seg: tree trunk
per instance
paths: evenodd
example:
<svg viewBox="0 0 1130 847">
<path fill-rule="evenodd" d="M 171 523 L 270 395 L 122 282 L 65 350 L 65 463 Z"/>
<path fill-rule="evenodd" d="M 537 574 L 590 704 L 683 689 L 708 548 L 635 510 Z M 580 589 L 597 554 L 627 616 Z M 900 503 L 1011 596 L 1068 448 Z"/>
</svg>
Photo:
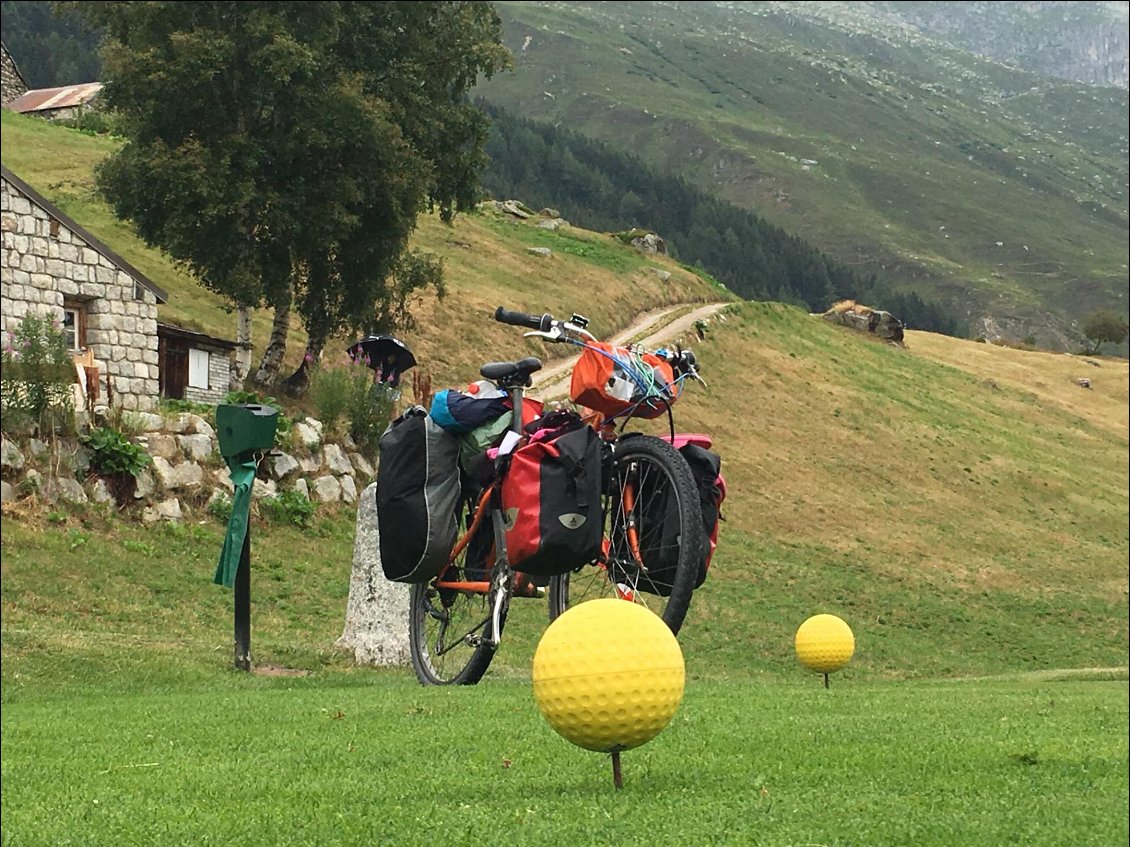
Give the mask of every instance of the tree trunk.
<svg viewBox="0 0 1130 847">
<path fill-rule="evenodd" d="M 296 371 L 282 382 L 283 389 L 291 397 L 301 397 L 309 387 L 310 380 L 309 371 L 314 364 L 320 361 L 324 345 L 324 342 L 311 337 L 309 341 L 302 361 Z"/>
<path fill-rule="evenodd" d="M 236 345 L 235 366 L 232 375 L 230 389 L 234 391 L 242 391 L 251 367 L 251 309 L 242 306 L 238 312 Z"/>
<path fill-rule="evenodd" d="M 271 387 L 278 377 L 278 373 L 286 350 L 289 328 L 289 321 L 291 310 L 291 299 L 288 293 L 285 301 L 279 303 L 275 307 L 270 339 L 255 375 L 255 383 L 261 386 Z"/>
</svg>

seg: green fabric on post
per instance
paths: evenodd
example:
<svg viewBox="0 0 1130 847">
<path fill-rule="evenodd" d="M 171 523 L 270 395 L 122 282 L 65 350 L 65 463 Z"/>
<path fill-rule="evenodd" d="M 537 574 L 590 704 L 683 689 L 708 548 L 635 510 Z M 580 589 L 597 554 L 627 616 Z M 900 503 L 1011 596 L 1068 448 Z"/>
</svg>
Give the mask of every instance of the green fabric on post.
<svg viewBox="0 0 1130 847">
<path fill-rule="evenodd" d="M 257 464 L 254 456 L 242 460 L 237 456 L 227 460 L 234 489 L 231 515 L 217 569 L 213 581 L 226 587 L 233 587 L 248 527 L 251 497 Z"/>
</svg>

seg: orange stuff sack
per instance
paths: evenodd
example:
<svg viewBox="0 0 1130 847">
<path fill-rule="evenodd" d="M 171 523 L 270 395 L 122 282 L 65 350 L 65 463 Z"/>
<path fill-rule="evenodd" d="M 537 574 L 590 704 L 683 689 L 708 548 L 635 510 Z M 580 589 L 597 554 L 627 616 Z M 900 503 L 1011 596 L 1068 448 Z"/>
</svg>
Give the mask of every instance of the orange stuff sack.
<svg viewBox="0 0 1130 847">
<path fill-rule="evenodd" d="M 599 412 L 609 418 L 628 413 L 635 417 L 654 418 L 665 413 L 668 406 L 678 399 L 681 387 L 675 381 L 672 367 L 661 358 L 649 353 L 639 353 L 602 342 L 590 342 L 585 348 L 572 372 L 570 396 L 575 403 Z"/>
</svg>

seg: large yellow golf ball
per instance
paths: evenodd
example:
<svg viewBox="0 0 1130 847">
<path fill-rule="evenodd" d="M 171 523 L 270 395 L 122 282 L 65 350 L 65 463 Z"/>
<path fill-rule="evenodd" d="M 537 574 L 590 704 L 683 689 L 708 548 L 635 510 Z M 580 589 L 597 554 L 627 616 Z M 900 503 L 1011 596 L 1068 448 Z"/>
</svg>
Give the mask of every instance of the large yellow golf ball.
<svg viewBox="0 0 1130 847">
<path fill-rule="evenodd" d="M 819 614 L 806 619 L 798 629 L 795 636 L 795 648 L 799 661 L 811 670 L 822 673 L 828 673 L 838 670 L 848 663 L 854 654 L 855 642 L 853 633 L 847 623 L 837 616 L 829 614 Z"/>
<path fill-rule="evenodd" d="M 570 742 L 591 751 L 612 752 L 634 748 L 649 741 L 667 726 L 682 702 L 685 680 L 685 666 L 680 646 L 665 622 L 647 608 L 615 597 L 586 601 L 568 609 L 547 628 L 536 649 L 532 671 L 533 691 L 540 710 L 553 729 Z"/>
</svg>

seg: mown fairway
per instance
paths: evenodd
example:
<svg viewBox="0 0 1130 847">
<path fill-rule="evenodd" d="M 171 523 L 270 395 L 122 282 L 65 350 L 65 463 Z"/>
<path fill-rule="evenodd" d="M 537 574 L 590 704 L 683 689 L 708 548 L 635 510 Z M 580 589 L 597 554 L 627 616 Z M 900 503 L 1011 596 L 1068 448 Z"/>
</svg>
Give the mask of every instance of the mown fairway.
<svg viewBox="0 0 1130 847">
<path fill-rule="evenodd" d="M 1119 680 L 1005 679 L 935 683 L 860 683 L 846 676 L 826 692 L 814 678 L 691 680 L 681 709 L 667 730 L 643 748 L 623 753 L 625 788 L 613 791 L 608 757 L 573 748 L 548 730 L 524 680 L 491 677 L 475 689 L 423 689 L 402 673 L 334 674 L 317 679 L 268 681 L 219 671 L 196 688 L 41 699 L 4 707 L 3 842 L 10 845 L 361 844 L 724 844 L 1109 845 L 1125 843 L 1127 835 L 1126 676 Z"/>
</svg>

